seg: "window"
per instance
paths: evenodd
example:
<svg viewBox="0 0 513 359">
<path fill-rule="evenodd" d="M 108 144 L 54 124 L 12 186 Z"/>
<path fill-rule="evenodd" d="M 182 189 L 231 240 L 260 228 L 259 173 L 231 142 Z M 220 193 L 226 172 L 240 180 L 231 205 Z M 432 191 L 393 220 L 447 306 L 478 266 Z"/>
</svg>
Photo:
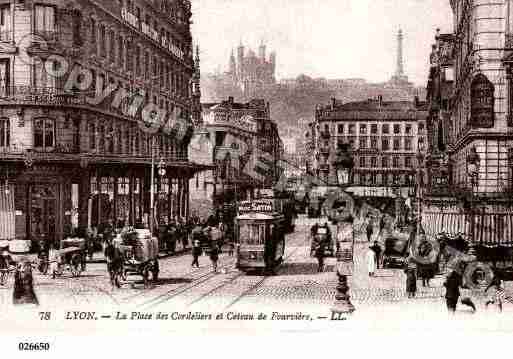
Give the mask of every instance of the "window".
<svg viewBox="0 0 513 359">
<path fill-rule="evenodd" d="M 394 139 L 393 142 L 393 148 L 395 151 L 400 150 L 400 139 Z"/>
<path fill-rule="evenodd" d="M 114 63 L 116 62 L 115 55 L 116 43 L 115 38 L 115 34 L 114 30 L 111 30 L 109 33 L 109 54 L 110 60 L 113 64 Z"/>
<path fill-rule="evenodd" d="M 91 43 L 93 46 L 93 51 L 95 52 L 97 51 L 96 47 L 97 39 L 97 28 L 96 21 L 95 19 L 91 19 L 91 31 L 90 35 Z"/>
<path fill-rule="evenodd" d="M 411 124 L 406 124 L 405 129 L 405 133 L 406 135 L 410 135 L 412 132 L 412 128 Z"/>
<path fill-rule="evenodd" d="M 120 36 L 119 35 L 118 42 L 118 62 L 119 66 L 123 68 L 124 66 L 124 41 L 122 37 Z"/>
<path fill-rule="evenodd" d="M 99 42 L 100 40 L 99 46 L 100 44 L 100 56 L 105 57 L 106 57 L 106 29 L 105 25 L 100 25 L 100 37 Z"/>
<path fill-rule="evenodd" d="M 135 65 L 135 74 L 138 76 L 142 75 L 141 74 L 141 68 L 140 64 L 141 54 L 141 50 L 140 46 L 136 46 Z"/>
<path fill-rule="evenodd" d="M 371 124 L 371 134 L 377 134 L 378 131 L 377 124 Z"/>
<path fill-rule="evenodd" d="M 364 157 L 360 157 L 360 167 L 366 167 L 366 158 Z"/>
<path fill-rule="evenodd" d="M 133 70 L 132 67 L 132 46 L 131 42 L 127 40 L 126 43 L 126 57 L 125 62 L 127 70 L 127 71 L 131 71 Z"/>
<path fill-rule="evenodd" d="M 398 168 L 400 167 L 399 162 L 399 157 L 395 156 L 394 158 L 393 156 L 393 160 L 392 167 L 394 168 Z"/>
<path fill-rule="evenodd" d="M 43 37 L 48 40 L 48 36 L 53 36 L 55 32 L 55 9 L 53 6 L 35 5 L 35 13 L 34 24 L 35 32 Z"/>
<path fill-rule="evenodd" d="M 407 168 L 411 168 L 412 166 L 412 158 L 410 156 L 406 156 L 408 157 L 405 157 L 405 167 Z"/>
<path fill-rule="evenodd" d="M 372 139 L 371 137 L 371 149 L 372 149 L 376 150 L 377 148 L 377 140 L 374 136 Z"/>
<path fill-rule="evenodd" d="M 55 145 L 55 121 L 52 119 L 42 118 L 34 120 L 34 148 L 41 150 L 52 150 Z"/>
<path fill-rule="evenodd" d="M 366 134 L 367 132 L 367 126 L 364 124 L 360 124 L 360 128 L 359 133 L 362 134 Z"/>
<path fill-rule="evenodd" d="M 4 5 L 0 6 L 0 41 L 10 41 L 12 37 L 11 30 L 11 20 L 12 22 L 10 4 L 6 4 L 8 5 Z"/>
<path fill-rule="evenodd" d="M 409 139 L 405 139 L 405 150 L 410 151 L 412 150 L 412 140 L 408 138 Z"/>
<path fill-rule="evenodd" d="M 387 124 L 383 124 L 382 127 L 382 133 L 385 134 L 389 134 L 389 125 Z"/>
<path fill-rule="evenodd" d="M 418 124 L 419 132 L 422 132 L 424 129 L 424 124 L 425 123 L 421 122 Z"/>
<path fill-rule="evenodd" d="M 0 95 L 6 95 L 9 93 L 10 79 L 10 75 L 9 77 L 10 71 L 10 64 L 8 59 L 1 59 L 0 62 Z"/>
<path fill-rule="evenodd" d="M 0 147 L 9 147 L 10 145 L 10 120 L 7 118 L 1 118 L 0 121 Z"/>
<path fill-rule="evenodd" d="M 79 12 L 77 10 L 73 15 L 72 36 L 73 34 L 73 44 L 76 46 L 80 46 L 82 45 L 81 30 L 82 22 L 82 18 Z"/>
<path fill-rule="evenodd" d="M 149 73 L 150 65 L 150 57 L 148 52 L 145 52 L 144 67 L 144 74 L 145 78 L 149 79 L 150 77 L 150 71 Z"/>
<path fill-rule="evenodd" d="M 337 132 L 340 134 L 343 134 L 344 132 L 344 125 L 342 124 L 338 124 Z"/>
<path fill-rule="evenodd" d="M 33 83 L 35 88 L 39 89 L 39 91 L 44 91 L 41 89 L 47 89 L 50 91 L 56 87 L 56 79 L 53 75 L 48 74 L 45 68 L 45 64 L 41 61 L 37 61 L 33 66 Z M 54 70 L 57 70 L 57 62 L 53 62 Z"/>
<path fill-rule="evenodd" d="M 377 158 L 373 156 L 372 158 L 371 156 L 371 166 L 372 168 L 376 168 L 377 166 Z"/>
<path fill-rule="evenodd" d="M 393 177 L 393 185 L 400 185 L 400 182 L 401 176 L 397 174 L 394 174 Z"/>
<path fill-rule="evenodd" d="M 349 124 L 349 134 L 355 134 L 356 128 L 355 124 Z"/>
<path fill-rule="evenodd" d="M 389 139 L 387 138 L 382 138 L 382 150 L 385 151 L 389 150 L 390 146 L 389 148 Z"/>
<path fill-rule="evenodd" d="M 95 150 L 96 148 L 96 127 L 95 123 L 89 123 L 89 146 L 90 150 Z"/>
<path fill-rule="evenodd" d="M 382 157 L 382 167 L 384 168 L 388 168 L 389 166 L 389 164 L 388 157 Z"/>
<path fill-rule="evenodd" d="M 394 134 L 400 134 L 401 130 L 400 132 L 400 125 L 398 124 L 394 124 L 393 126 Z"/>
<path fill-rule="evenodd" d="M 367 146 L 367 138 L 365 137 L 361 138 L 360 138 L 359 142 L 359 146 L 361 149 L 365 149 Z"/>
</svg>

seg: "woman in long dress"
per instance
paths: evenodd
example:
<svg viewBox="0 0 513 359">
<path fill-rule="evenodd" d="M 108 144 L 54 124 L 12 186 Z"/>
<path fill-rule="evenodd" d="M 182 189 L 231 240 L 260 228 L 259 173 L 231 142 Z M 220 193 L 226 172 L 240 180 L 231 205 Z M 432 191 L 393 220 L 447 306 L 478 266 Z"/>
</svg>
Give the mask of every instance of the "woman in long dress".
<svg viewBox="0 0 513 359">
<path fill-rule="evenodd" d="M 369 276 L 371 276 L 371 277 L 375 275 L 375 273 L 377 265 L 376 258 L 376 254 L 375 252 L 370 246 L 366 254 L 366 258 Z"/>
</svg>

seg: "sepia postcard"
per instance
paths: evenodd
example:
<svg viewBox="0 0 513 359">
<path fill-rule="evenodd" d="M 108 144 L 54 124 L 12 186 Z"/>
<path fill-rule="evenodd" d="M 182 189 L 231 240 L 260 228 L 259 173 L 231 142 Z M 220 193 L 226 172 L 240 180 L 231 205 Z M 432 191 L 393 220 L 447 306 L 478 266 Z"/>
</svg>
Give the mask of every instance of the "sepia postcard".
<svg viewBox="0 0 513 359">
<path fill-rule="evenodd" d="M 54 352 L 58 338 L 119 335 L 127 337 L 149 335 L 166 338 L 181 334 L 260 335 L 293 333 L 365 337 L 368 333 L 413 332 L 509 334 L 513 327 L 513 0 L 0 0 L 0 333 L 13 352 Z"/>
</svg>

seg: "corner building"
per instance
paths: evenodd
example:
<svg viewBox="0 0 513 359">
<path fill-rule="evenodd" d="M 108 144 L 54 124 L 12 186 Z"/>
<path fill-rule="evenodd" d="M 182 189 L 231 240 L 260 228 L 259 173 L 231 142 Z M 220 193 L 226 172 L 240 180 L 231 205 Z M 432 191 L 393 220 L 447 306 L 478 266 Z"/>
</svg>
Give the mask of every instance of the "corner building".
<svg viewBox="0 0 513 359">
<path fill-rule="evenodd" d="M 449 182 L 445 187 L 445 191 L 440 187 L 432 189 L 425 207 L 424 226 L 432 236 L 442 232 L 453 233 L 465 233 L 479 248 L 478 253 L 486 248 L 495 248 L 499 245 L 513 246 L 512 180 L 513 167 L 513 1 L 467 0 L 450 0 L 454 21 L 454 33 L 438 35 L 431 62 L 435 72 L 445 73 L 452 68 L 451 80 L 441 78 L 442 88 L 429 100 L 431 109 L 441 109 L 441 116 L 435 116 L 439 124 L 432 142 L 436 144 L 431 150 L 435 159 L 442 154 L 448 159 L 444 165 L 447 169 Z M 475 149 L 479 157 L 477 178 L 473 186 L 469 169 L 468 156 Z M 443 90 L 450 83 L 452 90 L 449 96 Z M 436 93 L 438 86 L 432 86 Z"/>
<path fill-rule="evenodd" d="M 192 130 L 177 135 L 174 130 L 152 134 L 141 124 L 141 108 L 149 104 L 192 126 L 192 116 L 199 105 L 199 79 L 194 73 L 199 70 L 199 58 L 194 61 L 190 28 L 191 6 L 187 0 L 148 1 L 112 0 L 45 0 L 41 1 L 0 1 L 0 179 L 2 188 L 0 198 L 0 240 L 28 242 L 41 239 L 54 243 L 68 236 L 83 235 L 86 228 L 96 227 L 99 231 L 108 221 L 118 226 L 129 224 L 147 225 L 150 209 L 151 154 L 153 149 L 157 164 L 161 160 L 166 173 L 156 171 L 156 216 L 160 222 L 188 215 L 188 181 L 201 167 L 188 161 L 187 150 Z M 84 76 L 76 78 L 80 85 L 69 90 L 65 85 L 75 67 L 91 74 L 91 86 L 82 88 Z M 87 101 L 104 91 L 109 85 L 117 90 L 98 103 Z M 70 66 L 62 77 L 53 76 L 45 69 L 66 70 L 61 61 L 55 61 L 57 54 Z M 142 101 L 138 112 L 130 113 L 129 109 L 136 99 Z M 122 89 L 128 94 L 117 101 L 115 94 Z"/>
</svg>

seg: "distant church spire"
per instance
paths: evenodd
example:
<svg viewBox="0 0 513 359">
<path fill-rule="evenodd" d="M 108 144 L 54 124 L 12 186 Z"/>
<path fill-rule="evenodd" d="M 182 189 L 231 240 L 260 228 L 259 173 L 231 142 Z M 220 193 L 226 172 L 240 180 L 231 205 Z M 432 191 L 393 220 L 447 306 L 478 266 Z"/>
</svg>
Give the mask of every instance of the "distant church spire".
<svg viewBox="0 0 513 359">
<path fill-rule="evenodd" d="M 397 62 L 396 77 L 400 77 L 404 76 L 404 72 L 403 53 L 403 34 L 401 29 L 399 29 L 397 37 Z"/>
</svg>

